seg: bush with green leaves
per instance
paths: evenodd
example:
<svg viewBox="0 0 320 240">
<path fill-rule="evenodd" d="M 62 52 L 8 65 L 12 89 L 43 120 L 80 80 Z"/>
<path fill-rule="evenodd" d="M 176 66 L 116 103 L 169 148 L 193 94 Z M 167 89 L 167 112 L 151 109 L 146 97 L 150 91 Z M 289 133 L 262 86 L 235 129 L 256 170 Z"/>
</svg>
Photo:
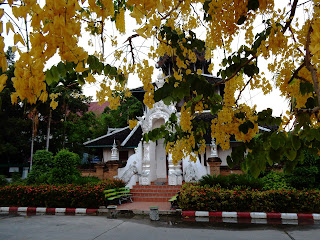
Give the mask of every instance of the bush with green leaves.
<svg viewBox="0 0 320 240">
<path fill-rule="evenodd" d="M 73 184 L 78 185 L 93 184 L 95 184 L 100 182 L 103 180 L 101 180 L 97 177 L 95 177 L 89 176 L 85 177 L 80 176 L 74 179 Z"/>
<path fill-rule="evenodd" d="M 231 174 L 227 176 L 217 175 L 219 176 L 211 175 L 206 175 L 202 177 L 199 181 L 200 185 L 204 186 L 207 185 L 212 186 L 210 187 L 218 186 L 222 188 L 228 189 L 239 188 L 246 189 L 244 188 L 257 189 L 261 189 L 263 186 L 263 181 L 260 179 L 255 178 L 248 174 Z"/>
<path fill-rule="evenodd" d="M 288 181 L 292 187 L 293 187 L 297 189 L 305 189 L 303 188 L 311 189 L 317 187 L 319 187 L 319 183 L 315 180 L 317 180 L 317 176 L 319 172 L 318 168 L 315 166 L 300 166 L 302 167 L 297 167 L 295 168 L 290 176 L 288 176 Z"/>
<path fill-rule="evenodd" d="M 50 170 L 49 175 L 50 175 L 48 181 L 51 184 L 66 184 L 74 182 L 76 179 L 80 177 L 80 173 L 77 167 L 80 163 L 80 159 L 79 155 L 68 151 L 68 150 L 64 149 L 60 151 L 59 151 L 52 161 L 54 167 Z"/>
<path fill-rule="evenodd" d="M 4 186 L 8 184 L 8 180 L 7 180 L 5 175 L 0 175 L 0 186 Z"/>
<path fill-rule="evenodd" d="M 243 190 L 239 190 L 223 189 L 215 187 L 209 187 L 208 185 L 202 186 L 199 184 L 192 184 L 188 183 L 183 185 L 179 193 L 178 202 L 179 207 L 184 210 L 203 211 L 225 211 L 258 212 L 279 212 L 320 213 L 320 191 L 314 190 L 298 190 L 294 189 L 286 190 L 283 189 L 279 190 L 270 190 L 266 191 L 252 190 L 247 189 Z"/>
<path fill-rule="evenodd" d="M 291 189 L 290 183 L 289 183 L 285 174 L 281 172 L 270 171 L 267 175 L 262 178 L 262 180 L 264 184 L 263 190 L 276 190 L 287 189 Z"/>
<path fill-rule="evenodd" d="M 34 184 L 47 183 L 47 181 L 49 177 L 49 173 L 52 167 L 53 163 L 53 155 L 51 152 L 44 150 L 40 150 L 36 151 L 33 157 L 33 163 L 31 171 L 28 175 L 27 178 L 27 184 Z"/>
<path fill-rule="evenodd" d="M 121 180 L 117 179 L 107 179 L 96 184 L 74 185 L 76 184 L 60 185 L 59 186 L 53 185 L 36 185 L 31 186 L 11 185 L 0 187 L 0 206 L 10 207 L 11 206 L 33 207 L 68 208 L 97 208 L 106 204 L 106 199 L 103 190 L 124 187 L 125 183 Z"/>
</svg>

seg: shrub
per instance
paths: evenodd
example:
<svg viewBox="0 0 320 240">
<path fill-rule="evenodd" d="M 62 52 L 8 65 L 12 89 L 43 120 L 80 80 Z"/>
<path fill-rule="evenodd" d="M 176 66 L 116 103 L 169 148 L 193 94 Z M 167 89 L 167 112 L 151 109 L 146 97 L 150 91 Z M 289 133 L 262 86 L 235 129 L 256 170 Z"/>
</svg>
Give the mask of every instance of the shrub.
<svg viewBox="0 0 320 240">
<path fill-rule="evenodd" d="M 36 151 L 33 157 L 33 165 L 31 171 L 28 175 L 26 180 L 28 185 L 29 184 L 33 184 L 48 183 L 49 173 L 52 167 L 52 159 L 53 155 L 51 152 L 44 150 L 40 150 Z"/>
<path fill-rule="evenodd" d="M 102 181 L 97 177 L 84 177 L 80 176 L 76 178 L 75 179 L 73 183 L 73 184 L 78 185 L 83 185 L 91 183 L 98 183 Z"/>
<path fill-rule="evenodd" d="M 305 213 L 320 212 L 320 191 L 313 190 L 309 191 L 305 190 L 270 190 L 266 191 L 250 190 L 241 190 L 243 191 L 224 189 L 212 188 L 207 185 L 205 187 L 198 184 L 184 184 L 180 192 L 178 199 L 179 207 L 184 210 L 223 211 L 266 212 L 303 212 Z"/>
<path fill-rule="evenodd" d="M 290 189 L 291 187 L 284 173 L 271 171 L 273 172 L 268 173 L 265 177 L 262 178 L 263 184 L 264 182 L 263 190 L 277 190 L 286 189 Z"/>
<path fill-rule="evenodd" d="M 4 186 L 8 184 L 8 182 L 5 175 L 0 175 L 0 186 Z"/>
<path fill-rule="evenodd" d="M 26 181 L 21 178 L 21 173 L 19 172 L 15 172 L 13 174 L 12 173 L 11 184 L 20 185 L 25 185 Z"/>
<path fill-rule="evenodd" d="M 105 198 L 103 190 L 108 189 L 124 187 L 125 183 L 120 180 L 115 179 L 103 181 L 97 184 L 87 184 L 82 186 L 69 184 L 70 185 L 62 185 L 58 186 L 52 185 L 26 186 L 13 185 L 2 187 L 0 187 L 0 206 L 13 206 L 36 207 L 49 207 L 92 208 L 96 208 L 105 205 Z"/>
<path fill-rule="evenodd" d="M 77 167 L 80 163 L 80 158 L 77 154 L 67 151 L 69 150 L 62 149 L 64 150 L 59 151 L 53 160 L 53 168 L 50 170 L 48 182 L 51 184 L 66 184 L 74 182 L 80 175 L 80 173 Z"/>
<path fill-rule="evenodd" d="M 318 172 L 318 168 L 315 166 L 303 166 L 301 167 L 297 167 L 293 170 L 292 174 L 288 177 L 288 181 L 290 182 L 291 186 L 298 189 L 309 188 L 309 189 L 312 188 L 316 187 L 318 184 L 316 180 L 316 179 Z"/>
<path fill-rule="evenodd" d="M 232 189 L 236 187 L 237 188 L 243 189 L 247 188 L 254 189 L 261 189 L 263 186 L 263 182 L 261 179 L 257 179 L 247 174 L 231 174 L 227 176 L 223 176 L 219 175 L 218 176 L 212 175 L 206 175 L 202 177 L 199 181 L 200 185 L 204 186 L 207 185 L 212 186 L 210 187 L 216 186 L 220 186 L 221 188 Z"/>
</svg>

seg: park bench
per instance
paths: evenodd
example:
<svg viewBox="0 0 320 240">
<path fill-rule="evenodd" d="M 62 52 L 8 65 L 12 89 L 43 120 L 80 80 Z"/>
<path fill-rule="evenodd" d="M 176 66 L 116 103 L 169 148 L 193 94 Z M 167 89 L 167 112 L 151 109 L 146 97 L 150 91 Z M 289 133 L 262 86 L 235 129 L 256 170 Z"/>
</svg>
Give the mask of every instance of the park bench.
<svg viewBox="0 0 320 240">
<path fill-rule="evenodd" d="M 130 188 L 128 187 L 121 187 L 123 188 L 119 188 L 118 191 L 120 197 L 120 201 L 126 201 L 130 200 L 130 202 L 133 202 L 132 197 L 131 199 L 132 194 L 130 194 Z"/>
<path fill-rule="evenodd" d="M 174 210 L 178 208 L 177 199 L 178 198 L 178 194 L 175 195 L 171 198 L 168 200 L 171 204 L 170 209 L 170 210 Z"/>
<path fill-rule="evenodd" d="M 123 201 L 127 201 L 130 200 L 130 202 L 133 202 L 131 196 L 133 195 L 131 194 L 130 193 L 130 188 L 128 187 L 125 187 L 116 189 L 111 189 L 105 190 L 103 191 L 108 202 L 108 206 L 110 202 L 111 203 L 116 203 L 120 205 Z"/>
</svg>

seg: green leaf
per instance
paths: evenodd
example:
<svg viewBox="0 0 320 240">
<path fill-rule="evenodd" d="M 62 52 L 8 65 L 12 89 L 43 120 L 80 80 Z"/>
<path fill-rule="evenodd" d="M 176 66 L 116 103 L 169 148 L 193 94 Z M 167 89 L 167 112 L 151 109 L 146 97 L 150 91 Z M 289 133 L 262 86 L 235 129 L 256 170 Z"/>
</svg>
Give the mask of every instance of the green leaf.
<svg viewBox="0 0 320 240">
<path fill-rule="evenodd" d="M 259 0 L 249 0 L 248 3 L 247 8 L 249 9 L 247 10 L 252 10 L 254 11 L 258 9 L 259 7 Z"/>
<path fill-rule="evenodd" d="M 312 93 L 314 90 L 313 84 L 309 82 L 300 82 L 300 91 L 302 95 L 304 95 L 308 93 Z"/>
<path fill-rule="evenodd" d="M 46 76 L 45 81 L 46 79 L 46 82 L 49 86 L 54 82 L 52 74 L 50 70 L 48 69 L 45 74 Z"/>
<path fill-rule="evenodd" d="M 58 82 L 59 80 L 59 71 L 57 67 L 56 66 L 52 66 L 51 71 L 53 79 L 53 81 Z"/>
<path fill-rule="evenodd" d="M 227 156 L 227 160 L 226 158 L 228 166 L 232 169 L 234 164 L 230 156 Z"/>
<path fill-rule="evenodd" d="M 313 97 L 309 97 L 307 100 L 306 105 L 305 103 L 306 108 L 312 109 L 313 108 L 316 106 L 316 102 L 314 98 Z"/>
<path fill-rule="evenodd" d="M 285 154 L 290 161 L 296 160 L 295 159 L 297 155 L 297 151 L 293 148 L 289 147 L 291 148 L 288 148 L 286 149 Z"/>
<path fill-rule="evenodd" d="M 238 19 L 237 24 L 238 25 L 242 25 L 244 23 L 247 18 L 245 15 L 243 15 Z"/>
<path fill-rule="evenodd" d="M 269 152 L 269 158 L 273 160 L 272 161 L 277 163 L 277 162 L 279 163 L 281 159 L 281 151 L 275 150 L 271 148 Z"/>
<path fill-rule="evenodd" d="M 242 133 L 247 134 L 249 129 L 248 126 L 248 125 L 246 122 L 242 124 L 239 126 L 239 131 L 244 132 Z"/>
<path fill-rule="evenodd" d="M 247 76 L 251 77 L 255 74 L 258 74 L 259 72 L 259 68 L 254 64 L 247 64 L 249 65 L 245 65 L 244 68 L 244 72 Z"/>
<path fill-rule="evenodd" d="M 271 142 L 271 147 L 275 150 L 279 149 L 279 148 L 284 146 L 286 142 L 286 137 L 284 133 L 280 132 L 281 133 L 274 132 L 271 136 L 270 140 Z"/>
<path fill-rule="evenodd" d="M 301 147 L 301 143 L 299 137 L 295 135 L 292 135 L 291 139 L 292 145 L 295 150 L 297 150 Z"/>
<path fill-rule="evenodd" d="M 253 129 L 254 128 L 254 124 L 250 121 L 249 120 L 245 122 L 239 126 L 239 131 L 244 132 L 242 133 L 247 134 L 249 130 L 249 128 Z"/>
<path fill-rule="evenodd" d="M 212 115 L 214 115 L 218 113 L 218 111 L 222 109 L 222 105 L 218 105 L 216 104 L 212 106 L 211 106 L 210 110 Z"/>
<path fill-rule="evenodd" d="M 235 116 L 236 118 L 241 119 L 245 119 L 245 113 L 243 112 L 238 112 L 240 113 L 236 113 Z"/>
<path fill-rule="evenodd" d="M 67 73 L 66 68 L 66 67 L 64 63 L 63 62 L 59 62 L 57 66 L 58 71 L 61 77 L 62 75 L 63 78 L 66 77 L 66 71 Z"/>
</svg>

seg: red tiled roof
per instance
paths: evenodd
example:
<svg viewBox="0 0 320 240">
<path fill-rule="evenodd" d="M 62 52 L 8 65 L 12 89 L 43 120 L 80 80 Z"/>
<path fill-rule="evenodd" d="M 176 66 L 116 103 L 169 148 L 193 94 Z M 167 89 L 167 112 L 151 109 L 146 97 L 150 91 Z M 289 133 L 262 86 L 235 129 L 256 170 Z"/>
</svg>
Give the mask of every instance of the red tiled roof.
<svg viewBox="0 0 320 240">
<path fill-rule="evenodd" d="M 89 112 L 93 112 L 97 115 L 98 115 L 102 114 L 105 108 L 105 107 L 109 106 L 109 102 L 105 102 L 101 105 L 97 102 L 93 102 L 89 103 L 88 113 Z"/>
</svg>

